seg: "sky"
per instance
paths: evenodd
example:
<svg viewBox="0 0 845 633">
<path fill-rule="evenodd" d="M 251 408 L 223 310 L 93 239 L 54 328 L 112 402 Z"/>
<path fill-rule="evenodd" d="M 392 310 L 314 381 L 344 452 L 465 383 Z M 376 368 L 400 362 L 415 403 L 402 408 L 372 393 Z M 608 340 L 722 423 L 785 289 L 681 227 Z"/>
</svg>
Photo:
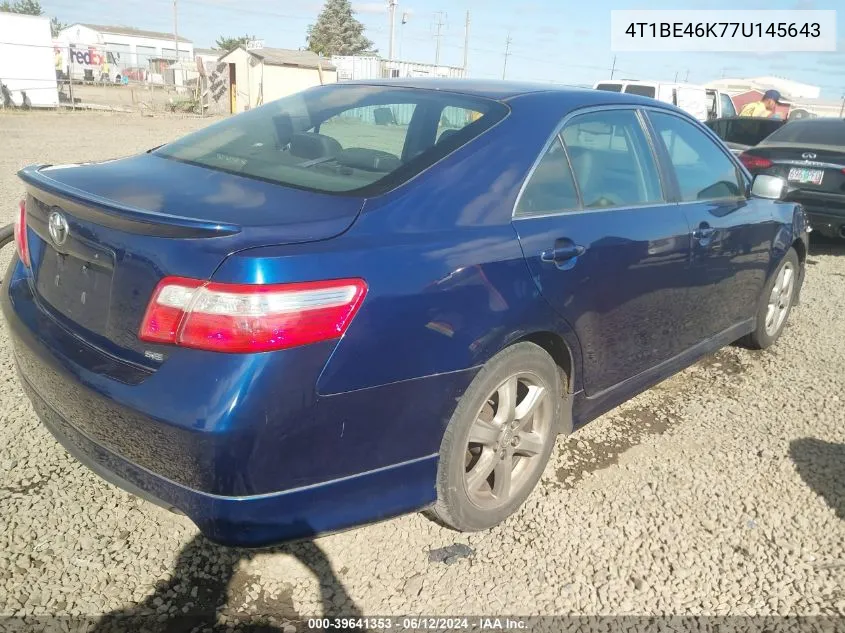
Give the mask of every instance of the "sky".
<svg viewBox="0 0 845 633">
<path fill-rule="evenodd" d="M 413 0 L 399 0 L 396 15 L 396 56 L 407 61 L 435 63 L 437 22 L 442 19 L 440 64 L 462 66 L 466 13 L 470 12 L 468 75 L 480 78 L 501 78 L 504 70 L 506 41 L 510 37 L 506 78 L 576 85 L 591 84 L 609 77 L 615 54 L 610 49 L 610 11 L 624 9 L 836 9 L 841 0 L 616 0 Z M 837 53 L 677 53 L 617 53 L 614 77 L 702 83 L 722 77 L 750 77 L 775 75 L 822 87 L 822 98 L 841 99 L 845 93 L 845 10 L 837 14 Z M 212 47 L 217 37 L 248 34 L 264 40 L 266 46 L 297 49 L 305 46 L 306 27 L 315 21 L 323 3 L 318 0 L 177 0 L 179 34 L 192 40 L 195 47 Z M 168 32 L 173 30 L 173 0 L 120 0 L 116 2 L 81 2 L 77 0 L 41 0 L 45 12 L 65 23 L 82 22 L 125 26 Z M 353 7 L 379 52 L 386 56 L 389 48 L 389 24 L 386 1 L 352 1 Z M 404 13 L 408 16 L 406 25 L 400 23 Z"/>
</svg>

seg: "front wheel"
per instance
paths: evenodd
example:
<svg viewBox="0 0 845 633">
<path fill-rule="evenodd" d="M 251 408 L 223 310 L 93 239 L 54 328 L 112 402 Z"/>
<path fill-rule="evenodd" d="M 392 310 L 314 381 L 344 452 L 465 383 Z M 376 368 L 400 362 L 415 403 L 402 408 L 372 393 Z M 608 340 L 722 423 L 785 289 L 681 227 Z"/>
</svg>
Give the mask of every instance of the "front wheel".
<svg viewBox="0 0 845 633">
<path fill-rule="evenodd" d="M 777 270 L 765 287 L 756 318 L 755 330 L 749 335 L 745 341 L 748 346 L 754 349 L 765 349 L 772 345 L 780 336 L 785 326 L 793 304 L 798 286 L 800 270 L 800 262 L 795 250 L 790 248 Z"/>
<path fill-rule="evenodd" d="M 555 443 L 562 388 L 558 366 L 540 346 L 528 342 L 515 344 L 492 358 L 481 370 L 463 396 L 445 432 L 441 446 L 437 483 L 437 501 L 432 512 L 440 521 L 460 531 L 475 531 L 490 528 L 511 515 L 527 498 L 541 477 Z"/>
</svg>

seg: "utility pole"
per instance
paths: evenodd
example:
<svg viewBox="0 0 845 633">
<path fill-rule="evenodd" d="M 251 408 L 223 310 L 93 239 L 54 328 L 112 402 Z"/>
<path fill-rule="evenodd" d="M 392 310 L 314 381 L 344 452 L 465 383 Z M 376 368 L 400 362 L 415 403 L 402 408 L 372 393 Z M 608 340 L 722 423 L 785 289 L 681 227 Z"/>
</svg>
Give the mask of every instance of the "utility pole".
<svg viewBox="0 0 845 633">
<path fill-rule="evenodd" d="M 509 34 L 506 39 L 506 42 L 504 56 L 503 72 L 502 77 L 503 81 L 506 77 L 507 65 L 508 58 L 510 54 L 509 49 L 512 42 L 512 38 Z"/>
<path fill-rule="evenodd" d="M 673 83 L 677 83 L 678 79 L 678 71 L 676 71 L 674 78 L 674 79 Z"/>
<path fill-rule="evenodd" d="M 395 40 L 395 15 L 396 7 L 398 4 L 398 0 L 388 0 L 390 37 L 389 42 L 389 60 L 394 60 Z"/>
<path fill-rule="evenodd" d="M 464 75 L 466 76 L 467 69 L 468 65 L 468 51 L 469 45 L 470 23 L 470 12 L 468 9 L 466 13 L 465 30 L 465 36 L 463 62 L 463 67 Z"/>
<path fill-rule="evenodd" d="M 687 83 L 688 81 L 689 73 L 689 69 L 687 69 L 686 72 L 684 82 Z"/>
<path fill-rule="evenodd" d="M 178 0 L 173 0 L 174 33 L 174 40 L 175 50 L 176 64 L 180 63 L 179 62 L 178 20 L 178 11 L 177 4 Z M 177 70 L 175 65 L 174 67 L 174 83 L 176 83 L 175 79 Z"/>
<path fill-rule="evenodd" d="M 840 110 L 839 117 L 841 118 L 843 117 L 843 113 L 845 113 L 845 94 L 843 94 L 842 100 L 842 104 Z"/>
<path fill-rule="evenodd" d="M 436 30 L 436 34 L 435 36 L 436 40 L 435 67 L 439 67 L 440 58 L 441 40 L 442 35 L 441 31 L 444 24 L 443 20 L 444 16 L 444 12 L 440 11 L 435 14 L 437 17 Z"/>
<path fill-rule="evenodd" d="M 610 79 L 612 80 L 614 76 L 616 63 L 616 59 L 617 59 L 616 55 L 614 55 L 612 63 L 612 65 L 610 73 Z"/>
</svg>

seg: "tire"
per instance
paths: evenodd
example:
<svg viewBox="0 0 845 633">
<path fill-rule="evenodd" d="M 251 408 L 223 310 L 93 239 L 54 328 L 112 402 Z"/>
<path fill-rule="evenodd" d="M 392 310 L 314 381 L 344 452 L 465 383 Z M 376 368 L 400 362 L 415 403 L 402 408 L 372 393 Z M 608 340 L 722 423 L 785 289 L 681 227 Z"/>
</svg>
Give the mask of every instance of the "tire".
<svg viewBox="0 0 845 633">
<path fill-rule="evenodd" d="M 797 295 L 800 272 L 800 264 L 798 256 L 794 249 L 790 248 L 783 260 L 764 288 L 759 304 L 755 320 L 755 330 L 742 341 L 748 348 L 761 350 L 769 347 L 775 343 L 781 334 L 785 326 Z"/>
<path fill-rule="evenodd" d="M 436 520 L 459 531 L 477 531 L 495 526 L 515 512 L 530 494 L 541 477 L 555 443 L 561 406 L 562 382 L 557 364 L 542 348 L 532 343 L 525 342 L 516 344 L 502 351 L 485 364 L 462 397 L 445 431 L 440 450 L 437 480 L 437 501 L 430 512 Z"/>
</svg>

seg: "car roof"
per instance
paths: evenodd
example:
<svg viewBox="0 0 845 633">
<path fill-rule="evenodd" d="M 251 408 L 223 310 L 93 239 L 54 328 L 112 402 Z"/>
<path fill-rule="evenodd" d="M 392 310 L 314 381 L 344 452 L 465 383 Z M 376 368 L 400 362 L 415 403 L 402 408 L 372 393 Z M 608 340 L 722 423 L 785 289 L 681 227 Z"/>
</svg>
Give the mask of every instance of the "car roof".
<svg viewBox="0 0 845 633">
<path fill-rule="evenodd" d="M 350 84 L 406 88 L 428 90 L 439 90 L 458 93 L 466 95 L 505 101 L 518 97 L 552 93 L 559 94 L 562 98 L 575 97 L 581 104 L 592 101 L 592 94 L 596 105 L 612 103 L 642 105 L 653 105 L 662 103 L 652 98 L 629 94 L 541 83 L 498 80 L 435 78 L 420 78 L 356 80 L 342 82 L 343 86 Z"/>
</svg>

